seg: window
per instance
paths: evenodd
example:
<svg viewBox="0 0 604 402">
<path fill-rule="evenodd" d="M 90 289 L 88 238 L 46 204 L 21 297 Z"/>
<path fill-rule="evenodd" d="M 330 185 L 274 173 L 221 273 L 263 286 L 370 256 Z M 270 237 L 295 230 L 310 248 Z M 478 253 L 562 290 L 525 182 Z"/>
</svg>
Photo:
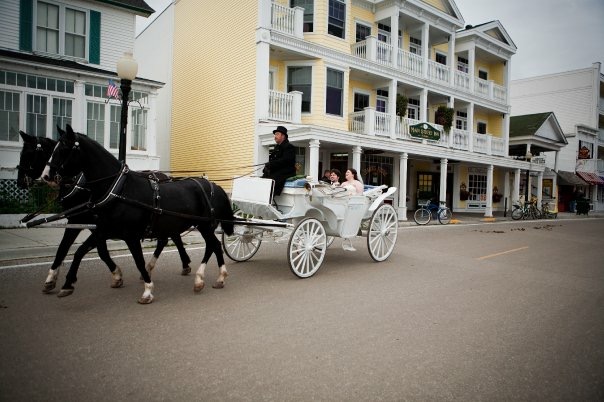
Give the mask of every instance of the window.
<svg viewBox="0 0 604 402">
<path fill-rule="evenodd" d="M 290 3 L 291 8 L 300 7 L 304 8 L 303 27 L 303 32 L 313 32 L 314 5 L 314 0 L 291 0 Z"/>
<path fill-rule="evenodd" d="M 27 103 L 26 120 L 26 131 L 29 135 L 46 137 L 47 100 L 46 96 L 28 94 L 26 99 Z"/>
<path fill-rule="evenodd" d="M 146 130 L 147 110 L 138 108 L 132 109 L 132 132 L 131 149 L 133 150 L 146 151 Z"/>
<path fill-rule="evenodd" d="M 109 147 L 115 149 L 119 147 L 120 124 L 121 110 L 121 106 L 111 105 L 110 112 L 110 130 Z"/>
<path fill-rule="evenodd" d="M 418 173 L 417 184 L 418 182 L 417 191 L 417 198 L 423 202 L 431 199 L 435 196 L 434 187 L 435 182 L 433 173 Z"/>
<path fill-rule="evenodd" d="M 361 156 L 361 169 L 359 173 L 361 174 L 364 184 L 373 185 L 380 185 L 384 184 L 388 186 L 393 186 L 393 169 L 394 161 L 392 157 L 385 156 L 368 153 L 363 153 Z"/>
<path fill-rule="evenodd" d="M 345 37 L 346 6 L 344 0 L 329 0 L 329 6 L 328 29 L 328 34 L 341 38 Z"/>
<path fill-rule="evenodd" d="M 463 130 L 467 130 L 467 112 L 457 111 L 456 112 L 456 116 L 455 125 L 456 129 Z"/>
<path fill-rule="evenodd" d="M 419 56 L 423 55 L 421 50 L 422 46 L 421 40 L 413 37 L 410 37 L 410 42 L 409 49 L 410 53 L 416 54 Z"/>
<path fill-rule="evenodd" d="M 376 111 L 379 112 L 386 113 L 388 105 L 388 90 L 378 89 L 377 92 L 376 107 Z"/>
<path fill-rule="evenodd" d="M 436 52 L 435 55 L 435 61 L 438 63 L 445 65 L 447 64 L 447 57 L 445 54 L 438 52 Z"/>
<path fill-rule="evenodd" d="M 35 50 L 42 52 L 75 57 L 84 59 L 86 56 L 87 28 L 87 14 L 85 12 L 68 7 L 64 5 L 60 5 L 39 1 L 36 5 L 35 38 Z"/>
<path fill-rule="evenodd" d="M 343 90 L 343 72 L 327 68 L 326 102 L 326 113 L 334 115 L 342 116 Z"/>
<path fill-rule="evenodd" d="M 482 134 L 486 134 L 487 132 L 487 124 L 484 122 L 478 122 L 477 125 L 477 133 Z"/>
<path fill-rule="evenodd" d="M 68 81 L 27 74 L 11 72 L 9 71 L 0 71 L 0 84 L 4 84 L 12 86 L 16 86 L 26 88 L 37 89 L 74 94 L 74 81 Z"/>
<path fill-rule="evenodd" d="M 19 93 L 4 91 L 0 91 L 0 141 L 12 141 L 16 142 L 19 141 L 19 117 L 20 97 Z"/>
<path fill-rule="evenodd" d="M 356 23 L 356 42 L 365 41 L 366 37 L 371 35 L 371 27 L 360 23 Z"/>
<path fill-rule="evenodd" d="M 379 23 L 378 24 L 378 40 L 382 42 L 390 44 L 391 42 L 391 30 L 390 26 Z"/>
<path fill-rule="evenodd" d="M 484 80 L 488 80 L 488 72 L 483 70 L 479 70 L 478 72 L 478 76 L 479 78 Z"/>
<path fill-rule="evenodd" d="M 468 73 L 469 69 L 468 64 L 468 59 L 458 56 L 457 69 L 459 71 L 466 73 Z"/>
<path fill-rule="evenodd" d="M 367 107 L 369 106 L 369 99 L 370 99 L 369 95 L 365 94 L 358 93 L 354 93 L 354 112 L 357 112 L 362 111 Z"/>
<path fill-rule="evenodd" d="M 105 112 L 105 103 L 89 102 L 87 104 L 87 136 L 96 141 L 100 144 L 104 146 L 104 134 Z"/>
<path fill-rule="evenodd" d="M 420 103 L 418 99 L 415 99 L 409 98 L 408 101 L 407 118 L 415 120 L 419 120 L 419 107 Z"/>
<path fill-rule="evenodd" d="M 58 140 L 58 134 L 55 128 L 58 126 L 62 128 L 65 128 L 67 124 L 72 125 L 72 100 L 68 99 L 54 98 L 53 101 L 52 127 L 51 129 L 53 133 L 53 139 Z"/>
<path fill-rule="evenodd" d="M 486 202 L 486 197 L 487 177 L 485 174 L 471 173 L 469 175 L 469 185 L 468 190 L 470 194 L 468 201 L 475 201 Z"/>
<path fill-rule="evenodd" d="M 312 67 L 288 67 L 288 74 L 287 81 L 288 79 L 287 92 L 297 91 L 302 92 L 302 103 L 301 112 L 311 112 L 311 95 L 312 73 Z"/>
</svg>

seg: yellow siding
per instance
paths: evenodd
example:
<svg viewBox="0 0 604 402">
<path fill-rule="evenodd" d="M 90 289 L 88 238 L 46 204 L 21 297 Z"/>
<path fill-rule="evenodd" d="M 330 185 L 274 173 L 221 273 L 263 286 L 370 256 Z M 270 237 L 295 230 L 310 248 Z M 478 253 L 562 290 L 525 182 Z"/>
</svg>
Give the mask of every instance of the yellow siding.
<svg viewBox="0 0 604 402">
<path fill-rule="evenodd" d="M 338 38 L 328 34 L 328 26 L 327 22 L 328 18 L 328 0 L 315 0 L 314 5 L 314 33 L 305 33 L 304 39 L 322 46 L 325 46 L 340 52 L 350 53 L 350 43 L 354 43 L 355 32 L 354 27 L 354 22 L 351 22 L 351 10 L 350 3 L 347 3 L 346 12 L 346 26 L 345 39 Z"/>
<path fill-rule="evenodd" d="M 212 178 L 220 179 L 242 173 L 227 169 L 231 167 L 246 166 L 252 164 L 255 133 L 254 117 L 255 111 L 255 98 L 256 50 L 255 31 L 257 20 L 257 0 L 243 0 L 236 2 L 200 2 L 193 0 L 182 0 L 175 3 L 174 44 L 173 97 L 171 151 L 171 170 L 191 170 L 205 172 Z M 238 29 L 226 29 L 223 21 L 229 21 L 228 25 Z M 204 35 L 204 41 L 199 40 L 200 35 Z M 225 182 L 225 188 L 231 186 Z"/>
<path fill-rule="evenodd" d="M 354 107 L 354 91 L 359 90 L 370 94 L 369 106 L 375 105 L 376 99 L 376 92 L 372 85 L 365 82 L 359 81 L 353 81 L 355 80 L 349 82 L 348 99 L 348 114 L 353 113 Z"/>
<path fill-rule="evenodd" d="M 476 111 L 474 114 L 473 132 L 477 132 L 477 122 L 479 121 L 486 122 L 487 126 L 487 133 L 495 136 L 496 137 L 501 137 L 502 133 L 503 119 L 501 118 L 501 114 L 493 113 L 488 114 L 482 111 Z"/>
<path fill-rule="evenodd" d="M 503 85 L 503 79 L 504 67 L 503 63 L 499 62 L 495 63 L 488 63 L 484 61 L 480 60 L 476 60 L 475 65 L 475 74 L 478 78 L 478 72 L 480 68 L 488 72 L 488 80 L 493 82 L 499 85 Z"/>
<path fill-rule="evenodd" d="M 276 76 L 275 79 L 275 85 L 274 90 L 282 92 L 287 92 L 286 73 L 286 67 L 284 62 L 276 60 L 270 60 L 269 64 L 269 68 L 274 71 Z"/>
<path fill-rule="evenodd" d="M 350 32 L 350 35 L 348 35 L 348 42 L 351 44 L 355 43 L 356 39 L 355 37 L 356 33 L 356 20 L 359 20 L 365 23 L 370 23 L 372 27 L 371 35 L 377 35 L 377 24 L 373 21 L 375 21 L 375 15 L 371 11 L 364 8 L 352 6 L 351 9 L 351 17 L 348 24 L 348 32 Z"/>
<path fill-rule="evenodd" d="M 446 7 L 444 6 L 443 1 L 444 0 L 422 0 L 423 2 L 432 6 L 443 12 L 448 13 L 448 11 Z"/>
</svg>

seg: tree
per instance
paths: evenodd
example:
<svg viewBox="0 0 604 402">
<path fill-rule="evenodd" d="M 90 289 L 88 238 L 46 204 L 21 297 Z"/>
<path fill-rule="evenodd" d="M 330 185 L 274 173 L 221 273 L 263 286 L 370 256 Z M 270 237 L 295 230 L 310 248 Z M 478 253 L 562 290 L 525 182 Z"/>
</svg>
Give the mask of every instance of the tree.
<svg viewBox="0 0 604 402">
<path fill-rule="evenodd" d="M 454 109 L 446 106 L 439 106 L 435 114 L 435 122 L 438 124 L 443 126 L 445 132 L 449 132 L 452 126 L 454 113 Z"/>
<path fill-rule="evenodd" d="M 399 94 L 397 94 L 396 103 L 396 114 L 401 117 L 404 117 L 406 113 L 408 105 L 408 99 L 405 95 Z"/>
</svg>

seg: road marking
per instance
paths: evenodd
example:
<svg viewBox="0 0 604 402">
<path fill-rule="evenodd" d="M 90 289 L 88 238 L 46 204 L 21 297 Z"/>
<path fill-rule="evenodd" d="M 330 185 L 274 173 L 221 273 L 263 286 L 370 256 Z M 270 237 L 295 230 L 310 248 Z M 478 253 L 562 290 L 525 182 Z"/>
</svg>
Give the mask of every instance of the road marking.
<svg viewBox="0 0 604 402">
<path fill-rule="evenodd" d="M 41 262 L 25 264 L 14 265 L 8 266 L 0 266 L 0 270 L 17 268 L 26 267 L 31 267 L 43 265 L 47 265 L 52 264 L 52 261 L 44 261 L 46 262 Z M 111 258 L 118 258 L 131 257 L 131 254 L 127 253 L 128 254 L 111 255 Z M 81 260 L 82 262 L 89 261 L 100 260 L 100 257 L 88 257 Z M 189 248 L 191 247 L 186 248 L 187 251 L 197 250 L 206 248 L 202 246 Z M 172 250 L 163 250 L 162 254 L 166 253 L 170 253 L 177 252 L 177 248 Z M 64 260 L 64 264 L 69 264 L 74 260 Z M 154 254 L 150 251 L 148 252 L 143 252 L 144 255 Z M 38 258 L 53 258 L 51 257 L 35 257 Z M 26 258 L 20 258 L 23 259 L 28 259 Z"/>
<path fill-rule="evenodd" d="M 476 258 L 478 260 L 482 260 L 494 257 L 501 255 L 512 253 L 517 251 L 524 250 L 530 248 L 527 246 L 523 246 L 525 247 L 522 247 L 514 249 L 501 252 L 484 256 Z"/>
</svg>

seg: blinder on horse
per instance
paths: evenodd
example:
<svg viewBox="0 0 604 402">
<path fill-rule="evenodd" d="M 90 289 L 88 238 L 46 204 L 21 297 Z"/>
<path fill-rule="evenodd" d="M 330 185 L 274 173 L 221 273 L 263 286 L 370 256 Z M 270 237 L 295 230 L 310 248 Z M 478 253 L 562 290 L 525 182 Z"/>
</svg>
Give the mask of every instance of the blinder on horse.
<svg viewBox="0 0 604 402">
<path fill-rule="evenodd" d="M 65 158 L 61 157 L 62 163 L 59 165 L 52 160 L 57 158 L 52 158 L 45 164 L 50 168 L 48 176 L 54 178 L 52 179 L 56 184 L 61 184 L 63 180 L 62 172 L 63 175 L 69 165 L 69 163 L 74 163 L 74 156 L 80 156 L 80 149 L 79 142 L 76 140 L 70 148 L 68 143 L 69 154 Z M 60 150 L 57 143 L 57 147 L 55 148 L 55 152 L 59 152 L 59 157 L 62 151 Z M 62 137 L 59 142 L 63 141 Z"/>
</svg>

